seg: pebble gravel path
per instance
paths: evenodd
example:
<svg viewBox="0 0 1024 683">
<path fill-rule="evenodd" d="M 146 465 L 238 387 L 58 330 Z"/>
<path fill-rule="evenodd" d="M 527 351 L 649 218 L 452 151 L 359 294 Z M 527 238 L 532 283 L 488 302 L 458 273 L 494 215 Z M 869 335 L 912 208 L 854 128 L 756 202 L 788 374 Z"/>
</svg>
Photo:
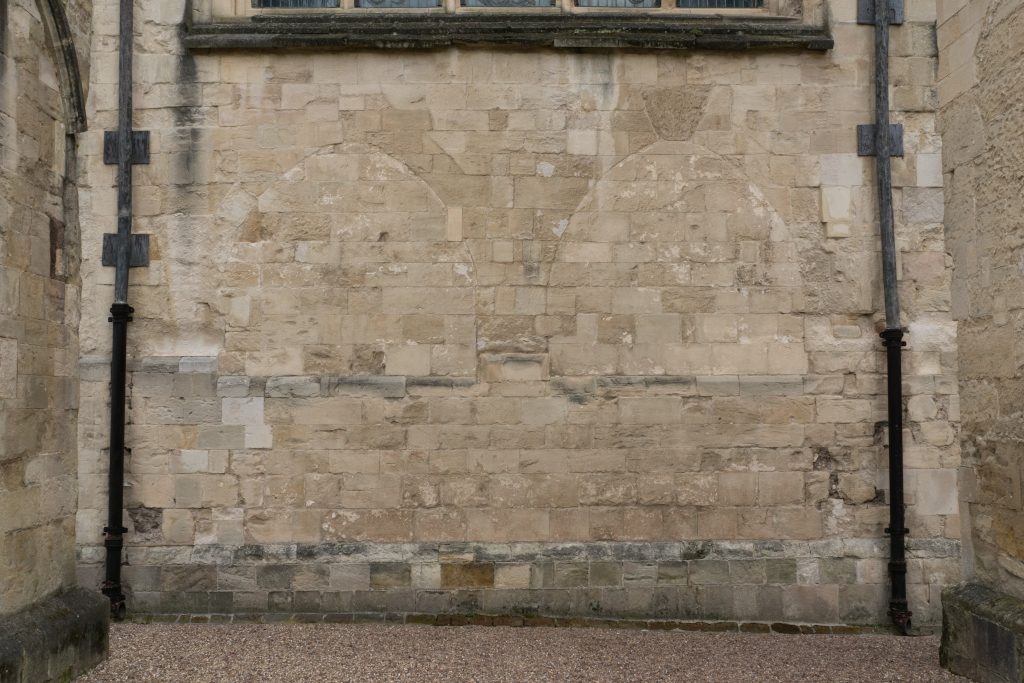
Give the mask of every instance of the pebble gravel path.
<svg viewBox="0 0 1024 683">
<path fill-rule="evenodd" d="M 943 671 L 938 664 L 937 637 L 751 635 L 747 634 L 556 628 L 454 627 L 367 625 L 120 625 L 112 627 L 110 660 L 81 679 L 79 683 L 133 682 L 142 683 L 397 681 L 639 681 L 677 681 L 755 683 L 803 681 L 875 683 L 891 681 L 939 683 L 966 680 Z"/>
</svg>

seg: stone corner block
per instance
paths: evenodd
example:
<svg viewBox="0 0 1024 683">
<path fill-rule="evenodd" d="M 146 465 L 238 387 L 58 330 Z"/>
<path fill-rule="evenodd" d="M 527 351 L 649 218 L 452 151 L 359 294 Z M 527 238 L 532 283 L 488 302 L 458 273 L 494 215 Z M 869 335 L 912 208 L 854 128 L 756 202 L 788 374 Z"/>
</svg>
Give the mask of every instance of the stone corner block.
<svg viewBox="0 0 1024 683">
<path fill-rule="evenodd" d="M 942 666 L 955 673 L 983 683 L 1019 683 L 1024 680 L 1024 601 L 976 583 L 965 583 L 945 590 L 942 595 L 943 615 L 942 641 L 940 654 Z"/>
<path fill-rule="evenodd" d="M 82 588 L 74 588 L 43 600 L 25 609 L 0 619 L 0 682 L 5 683 L 20 683 L 71 680 L 98 664 L 108 655 L 109 603 L 100 593 Z"/>
</svg>

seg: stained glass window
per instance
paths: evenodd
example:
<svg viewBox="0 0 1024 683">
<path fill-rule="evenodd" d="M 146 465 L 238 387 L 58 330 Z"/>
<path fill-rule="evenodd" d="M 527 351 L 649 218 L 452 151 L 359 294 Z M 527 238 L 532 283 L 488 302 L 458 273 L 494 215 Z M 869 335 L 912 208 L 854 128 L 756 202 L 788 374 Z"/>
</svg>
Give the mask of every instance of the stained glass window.
<svg viewBox="0 0 1024 683">
<path fill-rule="evenodd" d="M 765 0 L 673 0 L 669 0 L 669 6 L 688 9 L 756 9 L 764 7 Z M 406 9 L 417 8 L 424 9 L 442 7 L 442 0 L 352 0 L 344 6 L 351 7 L 375 9 Z M 461 6 L 476 8 L 537 8 L 554 7 L 559 4 L 558 0 L 459 0 Z M 252 8 L 342 8 L 342 0 L 252 0 Z M 662 7 L 662 0 L 573 0 L 578 7 L 587 8 L 653 9 Z"/>
<path fill-rule="evenodd" d="M 252 8 L 339 8 L 339 0 L 252 0 Z"/>
<path fill-rule="evenodd" d="M 656 8 L 661 6 L 660 0 L 577 0 L 577 6 L 582 7 L 624 8 L 630 9 L 633 8 Z"/>
<path fill-rule="evenodd" d="M 462 0 L 462 6 L 467 7 L 484 7 L 507 8 L 524 8 L 551 7 L 555 6 L 555 0 Z"/>
<path fill-rule="evenodd" d="M 719 9 L 742 8 L 762 8 L 764 5 L 764 0 L 677 0 L 677 6 L 681 8 L 696 8 Z"/>
<path fill-rule="evenodd" d="M 441 0 L 356 0 L 356 8 L 385 9 L 437 8 L 441 6 Z"/>
</svg>

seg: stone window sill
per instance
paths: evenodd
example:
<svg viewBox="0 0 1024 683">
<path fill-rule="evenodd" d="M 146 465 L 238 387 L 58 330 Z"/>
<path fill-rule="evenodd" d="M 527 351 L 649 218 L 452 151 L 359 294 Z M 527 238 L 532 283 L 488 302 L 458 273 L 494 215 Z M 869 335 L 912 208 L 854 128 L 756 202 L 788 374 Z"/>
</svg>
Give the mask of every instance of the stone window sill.
<svg viewBox="0 0 1024 683">
<path fill-rule="evenodd" d="M 250 18 L 196 23 L 188 27 L 184 43 L 192 50 L 248 49 L 252 50 L 433 49 L 457 46 L 590 49 L 669 50 L 731 50 L 771 49 L 824 51 L 833 48 L 833 39 L 825 27 L 807 25 L 791 18 L 767 17 L 761 18 L 676 14 L 639 16 L 615 11 L 596 14 L 491 14 L 471 13 L 445 14 L 413 13 L 261 15 Z"/>
</svg>

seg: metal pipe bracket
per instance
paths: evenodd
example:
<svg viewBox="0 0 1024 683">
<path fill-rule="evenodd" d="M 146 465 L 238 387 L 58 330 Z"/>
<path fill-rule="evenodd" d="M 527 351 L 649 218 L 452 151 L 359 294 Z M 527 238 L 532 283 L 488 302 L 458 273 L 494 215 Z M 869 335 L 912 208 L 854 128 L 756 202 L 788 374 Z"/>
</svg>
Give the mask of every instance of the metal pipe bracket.
<svg viewBox="0 0 1024 683">
<path fill-rule="evenodd" d="M 133 131 L 131 135 L 131 164 L 136 165 L 150 165 L 150 131 Z M 118 131 L 104 131 L 104 139 L 103 152 L 105 165 L 118 165 L 118 149 L 119 135 Z"/>
<path fill-rule="evenodd" d="M 137 233 L 130 236 L 129 255 L 129 268 L 147 267 L 150 265 L 150 235 Z M 117 263 L 117 243 L 119 235 L 107 232 L 103 237 L 101 261 L 104 267 L 115 267 Z"/>
<path fill-rule="evenodd" d="M 862 157 L 877 156 L 876 141 L 876 124 L 871 124 L 857 125 L 857 139 L 858 155 Z M 890 124 L 890 156 L 904 157 L 904 130 L 902 124 Z"/>
<path fill-rule="evenodd" d="M 876 0 L 858 0 L 857 11 L 857 23 L 863 25 L 875 25 L 875 18 Z M 883 2 L 887 1 L 889 5 L 889 23 L 892 25 L 902 25 L 905 21 L 905 11 L 904 0 L 878 0 Z"/>
</svg>

